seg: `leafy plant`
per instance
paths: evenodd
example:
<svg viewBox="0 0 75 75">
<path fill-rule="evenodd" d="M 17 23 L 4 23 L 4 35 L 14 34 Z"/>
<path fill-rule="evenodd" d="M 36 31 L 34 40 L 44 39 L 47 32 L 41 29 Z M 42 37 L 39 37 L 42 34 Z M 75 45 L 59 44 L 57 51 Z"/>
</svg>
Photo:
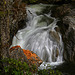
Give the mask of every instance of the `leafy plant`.
<svg viewBox="0 0 75 75">
<path fill-rule="evenodd" d="M 6 63 L 9 64 L 5 66 L 4 69 L 6 75 L 24 75 L 25 72 L 25 75 L 32 75 L 32 74 L 31 70 L 32 72 L 32 67 L 28 67 L 30 66 L 25 62 L 23 63 L 20 61 L 18 61 L 14 59 L 10 58 L 5 58 L 1 60 L 5 65 Z"/>
<path fill-rule="evenodd" d="M 46 70 L 47 69 L 41 70 L 38 71 L 36 65 L 30 65 L 30 66 L 25 62 L 21 63 L 23 62 L 10 58 L 5 58 L 1 60 L 5 65 L 4 67 L 5 75 L 34 75 L 32 74 L 36 72 L 38 75 L 62 75 L 62 73 L 57 70 L 48 69 Z M 2 71 L 0 68 L 0 73 Z"/>
<path fill-rule="evenodd" d="M 62 73 L 57 70 L 56 71 L 51 69 L 46 70 L 45 68 L 44 70 L 42 70 L 38 71 L 38 74 L 41 75 L 62 75 Z"/>
</svg>

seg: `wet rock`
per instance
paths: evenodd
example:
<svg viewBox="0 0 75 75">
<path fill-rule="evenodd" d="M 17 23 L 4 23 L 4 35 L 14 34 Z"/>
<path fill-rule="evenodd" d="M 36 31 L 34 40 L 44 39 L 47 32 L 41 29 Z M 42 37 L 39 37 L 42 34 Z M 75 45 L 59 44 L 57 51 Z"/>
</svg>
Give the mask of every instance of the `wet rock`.
<svg viewBox="0 0 75 75">
<path fill-rule="evenodd" d="M 59 54 L 59 51 L 57 47 L 56 50 L 52 50 L 53 52 L 52 57 L 52 61 L 55 62 Z M 55 57 L 56 57 L 56 58 L 55 59 Z"/>
<path fill-rule="evenodd" d="M 50 35 L 59 43 L 60 41 L 59 33 L 54 31 L 50 31 Z"/>
<path fill-rule="evenodd" d="M 40 66 L 41 62 L 42 64 L 42 61 L 36 54 L 31 51 L 23 49 L 19 46 L 15 46 L 11 48 L 10 49 L 10 57 L 16 59 L 17 60 L 21 60 L 21 62 L 26 62 L 30 65 L 36 65 L 37 67 Z"/>
<path fill-rule="evenodd" d="M 59 51 L 57 47 L 56 49 L 56 57 L 58 57 L 59 53 Z"/>
</svg>

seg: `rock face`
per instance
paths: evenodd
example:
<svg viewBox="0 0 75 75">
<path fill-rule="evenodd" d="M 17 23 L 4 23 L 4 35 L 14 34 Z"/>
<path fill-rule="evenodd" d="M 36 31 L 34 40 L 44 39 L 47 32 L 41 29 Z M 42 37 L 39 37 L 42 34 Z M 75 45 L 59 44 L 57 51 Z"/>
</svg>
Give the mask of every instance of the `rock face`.
<svg viewBox="0 0 75 75">
<path fill-rule="evenodd" d="M 11 10 L 12 14 L 12 15 L 10 19 L 11 23 L 10 28 L 10 41 L 12 42 L 13 35 L 14 36 L 17 32 L 18 30 L 24 28 L 26 25 L 26 7 L 25 9 L 26 5 L 26 4 L 22 2 L 19 2 L 22 0 L 16 0 L 10 4 L 12 4 Z M 11 44 L 12 43 L 10 43 L 10 44 Z"/>
<path fill-rule="evenodd" d="M 63 40 L 64 38 L 64 50 L 65 48 L 64 53 L 64 59 L 68 61 L 71 61 L 75 63 L 75 30 L 72 28 L 71 28 L 67 30 L 66 35 L 65 33 Z"/>
<path fill-rule="evenodd" d="M 42 61 L 36 54 L 31 51 L 23 49 L 19 46 L 15 46 L 11 48 L 10 49 L 10 57 L 16 59 L 17 60 L 21 60 L 21 62 L 26 62 L 30 65 L 36 65 L 37 67 L 40 66 L 41 62 L 42 64 Z"/>
<path fill-rule="evenodd" d="M 75 63 L 75 5 L 71 4 L 72 5 L 68 4 L 64 4 L 60 6 L 58 6 L 52 11 L 52 13 L 53 11 L 52 16 L 56 17 L 60 19 L 60 22 L 59 20 L 57 24 L 59 28 L 62 35 L 62 37 L 64 44 L 64 52 L 63 56 L 64 54 L 64 58 L 66 61 L 70 61 Z"/>
<path fill-rule="evenodd" d="M 68 25 L 68 29 L 66 31 L 64 37 L 63 35 L 64 46 L 65 50 L 64 51 L 64 59 L 70 61 L 74 62 L 75 64 L 75 9 L 72 9 L 68 16 L 65 16 L 63 19 L 63 23 Z"/>
</svg>

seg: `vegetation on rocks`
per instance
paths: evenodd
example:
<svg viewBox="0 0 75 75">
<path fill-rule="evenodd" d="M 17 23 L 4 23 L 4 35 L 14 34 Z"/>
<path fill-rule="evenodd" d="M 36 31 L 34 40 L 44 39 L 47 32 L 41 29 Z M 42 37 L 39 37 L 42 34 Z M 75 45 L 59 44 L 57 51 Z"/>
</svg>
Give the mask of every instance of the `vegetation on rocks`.
<svg viewBox="0 0 75 75">
<path fill-rule="evenodd" d="M 9 64 L 5 66 L 4 69 L 5 74 L 3 75 L 33 75 L 33 73 L 35 73 L 37 69 L 35 65 L 30 66 L 25 62 L 22 63 L 19 59 L 17 62 L 17 60 L 10 58 L 5 58 L 1 60 L 5 65 L 6 63 Z M 0 75 L 2 75 L 2 70 L 0 68 Z"/>
<path fill-rule="evenodd" d="M 51 69 L 45 70 L 46 69 L 42 70 L 37 70 L 37 67 L 35 65 L 29 66 L 30 65 L 25 62 L 22 63 L 20 60 L 16 60 L 11 58 L 4 58 L 0 61 L 3 62 L 5 65 L 7 63 L 9 65 L 7 65 L 3 68 L 5 73 L 4 74 L 5 75 L 36 75 L 34 74 L 42 75 L 62 75 L 62 73 L 57 70 L 55 70 L 55 71 Z M 2 75 L 3 74 L 3 70 L 0 69 L 0 75 Z"/>
</svg>

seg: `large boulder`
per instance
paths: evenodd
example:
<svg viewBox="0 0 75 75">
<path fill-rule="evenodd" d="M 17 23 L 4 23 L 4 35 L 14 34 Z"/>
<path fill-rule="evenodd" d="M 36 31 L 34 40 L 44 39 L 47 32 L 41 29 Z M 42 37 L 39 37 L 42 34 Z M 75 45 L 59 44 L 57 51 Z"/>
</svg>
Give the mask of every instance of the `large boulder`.
<svg viewBox="0 0 75 75">
<path fill-rule="evenodd" d="M 36 67 L 40 66 L 40 65 L 42 62 L 42 60 L 34 53 L 32 51 L 23 49 L 19 46 L 15 46 L 11 48 L 10 49 L 10 57 L 16 59 L 16 60 L 20 60 L 22 62 L 26 62 L 30 65 L 36 65 Z"/>
</svg>

